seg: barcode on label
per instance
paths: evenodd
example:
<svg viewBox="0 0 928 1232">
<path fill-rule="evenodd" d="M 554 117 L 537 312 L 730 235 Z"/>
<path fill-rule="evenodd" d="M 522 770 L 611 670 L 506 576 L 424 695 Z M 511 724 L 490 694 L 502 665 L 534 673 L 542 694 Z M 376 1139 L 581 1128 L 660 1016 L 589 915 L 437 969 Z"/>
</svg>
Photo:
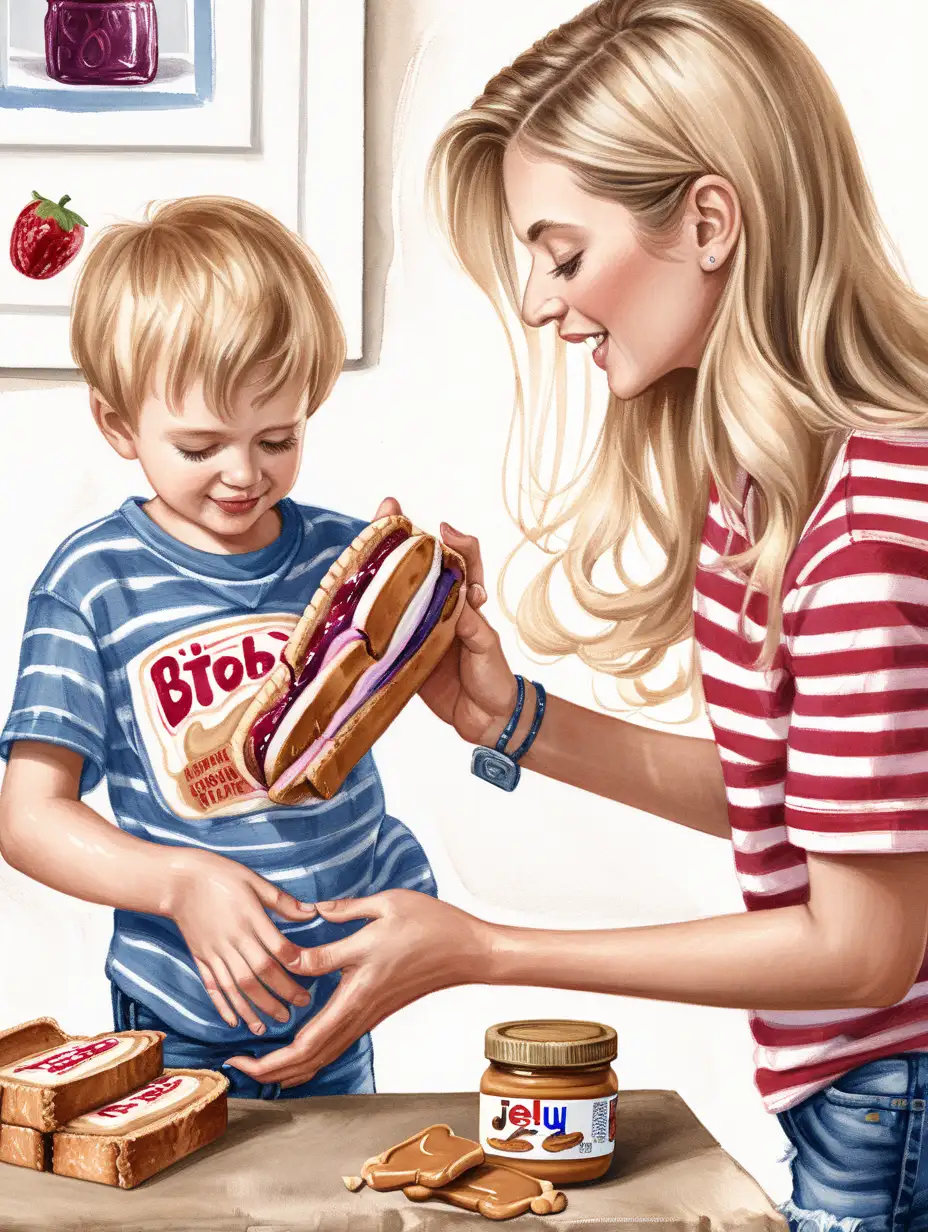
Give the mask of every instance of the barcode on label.
<svg viewBox="0 0 928 1232">
<path fill-rule="evenodd" d="M 591 1137 L 593 1142 L 601 1143 L 607 1141 L 608 1133 L 608 1120 L 609 1100 L 604 1100 L 595 1101 L 592 1118 Z"/>
</svg>

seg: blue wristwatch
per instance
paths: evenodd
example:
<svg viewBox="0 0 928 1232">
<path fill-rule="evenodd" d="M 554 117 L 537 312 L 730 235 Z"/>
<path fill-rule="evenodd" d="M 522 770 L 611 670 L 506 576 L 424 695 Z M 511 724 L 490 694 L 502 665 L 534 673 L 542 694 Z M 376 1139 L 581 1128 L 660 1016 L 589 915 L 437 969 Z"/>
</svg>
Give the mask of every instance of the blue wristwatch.
<svg viewBox="0 0 928 1232">
<path fill-rule="evenodd" d="M 515 709 L 494 748 L 479 746 L 475 748 L 472 755 L 471 770 L 474 775 L 510 793 L 519 784 L 521 773 L 519 762 L 529 750 L 538 733 L 546 709 L 546 691 L 540 683 L 532 681 L 536 694 L 536 705 L 532 725 L 523 743 L 512 753 L 506 753 L 505 748 L 515 731 L 522 713 L 525 696 L 525 683 L 522 676 L 516 674 L 517 696 Z"/>
</svg>

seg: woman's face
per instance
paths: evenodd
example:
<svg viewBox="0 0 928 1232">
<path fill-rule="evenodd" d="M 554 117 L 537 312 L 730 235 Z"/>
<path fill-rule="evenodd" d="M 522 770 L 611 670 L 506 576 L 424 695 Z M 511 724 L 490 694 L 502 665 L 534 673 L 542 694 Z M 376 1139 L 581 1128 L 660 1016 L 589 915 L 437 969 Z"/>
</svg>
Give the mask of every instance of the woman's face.
<svg viewBox="0 0 928 1232">
<path fill-rule="evenodd" d="M 673 369 L 698 367 L 726 275 L 723 270 L 741 224 L 737 198 L 725 180 L 705 176 L 690 188 L 680 229 L 654 252 L 640 242 L 632 215 L 622 205 L 585 193 L 564 164 L 532 157 L 515 141 L 505 153 L 503 172 L 507 211 L 516 235 L 533 259 L 523 298 L 522 315 L 527 325 L 538 327 L 554 321 L 562 339 L 594 347 L 593 359 L 606 373 L 610 390 L 620 399 L 633 398 Z"/>
</svg>

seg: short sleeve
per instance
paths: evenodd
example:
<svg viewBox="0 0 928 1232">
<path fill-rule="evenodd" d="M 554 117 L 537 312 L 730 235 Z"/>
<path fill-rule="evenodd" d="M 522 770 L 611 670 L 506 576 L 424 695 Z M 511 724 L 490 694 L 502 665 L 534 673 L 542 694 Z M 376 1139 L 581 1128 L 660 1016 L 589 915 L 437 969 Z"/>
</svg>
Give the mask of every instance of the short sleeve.
<svg viewBox="0 0 928 1232">
<path fill-rule="evenodd" d="M 790 842 L 807 850 L 850 854 L 877 851 L 928 851 L 928 545 L 863 539 L 837 549 L 814 567 L 785 598 L 783 633 L 795 690 L 787 743 L 785 819 Z"/>
<path fill-rule="evenodd" d="M 90 792 L 103 778 L 106 763 L 107 699 L 105 676 L 95 635 L 82 615 L 59 597 L 44 591 L 34 591 L 29 601 L 13 702 L 0 738 L 0 759 L 8 760 L 12 745 L 18 740 L 32 740 L 67 747 L 84 757 L 79 794 Z"/>
</svg>

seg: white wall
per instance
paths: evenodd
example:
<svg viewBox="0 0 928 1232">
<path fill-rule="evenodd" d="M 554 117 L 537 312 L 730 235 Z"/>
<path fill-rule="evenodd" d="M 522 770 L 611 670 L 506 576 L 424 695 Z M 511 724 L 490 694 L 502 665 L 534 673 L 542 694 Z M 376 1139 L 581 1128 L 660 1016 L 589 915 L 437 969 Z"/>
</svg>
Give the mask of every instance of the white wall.
<svg viewBox="0 0 928 1232">
<path fill-rule="evenodd" d="M 442 518 L 481 537 L 488 577 L 493 579 L 515 536 L 502 508 L 500 477 L 511 392 L 508 357 L 489 308 L 456 270 L 423 217 L 422 170 L 430 144 L 444 120 L 471 99 L 500 65 L 577 8 L 574 0 L 407 0 L 372 0 L 371 202 L 369 263 L 374 277 L 389 264 L 379 364 L 344 376 L 330 402 L 312 423 L 297 498 L 371 516 L 382 496 L 394 493 L 422 526 L 435 527 Z M 729 848 L 722 842 L 528 775 L 512 797 L 479 783 L 469 775 L 469 750 L 415 702 L 378 745 L 390 810 L 410 824 L 427 848 L 446 899 L 493 919 L 529 924 L 593 927 L 657 923 L 741 910 Z M 483 1067 L 482 1034 L 488 1024 L 515 1015 L 599 1017 L 618 1029 L 622 1086 L 675 1088 L 722 1143 L 778 1199 L 786 1193 L 786 1169 L 777 1162 L 785 1140 L 753 1089 L 750 1038 L 742 1012 L 540 990 L 468 988 L 441 993 L 409 1008 L 376 1031 L 378 1077 L 381 1090 L 473 1090 Z M 918 286 L 928 286 L 928 249 L 922 217 L 925 181 L 921 48 L 928 14 L 922 0 L 883 0 L 876 23 L 867 0 L 778 0 L 770 5 L 805 37 L 829 70 L 850 113 L 884 216 Z M 130 492 L 147 492 L 142 475 L 110 454 L 94 433 L 81 388 L 17 384 L 2 394 L 0 493 L 7 520 L 0 612 L 0 699 L 12 692 L 27 586 L 65 532 L 113 508 Z M 52 1013 L 71 1031 L 106 1029 L 109 992 L 101 970 L 109 932 L 109 911 L 68 900 L 0 866 L 0 935 L 5 940 L 0 1024 Z M 491 593 L 487 614 L 497 622 L 514 667 L 539 673 L 552 691 L 592 705 L 590 675 L 575 665 L 536 666 L 521 652 Z M 394 146 L 390 146 L 392 99 L 403 88 Z M 704 718 L 689 729 L 695 736 L 709 733 Z M 108 815 L 103 791 L 89 801 Z M 381 315 L 375 287 L 371 312 Z"/>
</svg>

